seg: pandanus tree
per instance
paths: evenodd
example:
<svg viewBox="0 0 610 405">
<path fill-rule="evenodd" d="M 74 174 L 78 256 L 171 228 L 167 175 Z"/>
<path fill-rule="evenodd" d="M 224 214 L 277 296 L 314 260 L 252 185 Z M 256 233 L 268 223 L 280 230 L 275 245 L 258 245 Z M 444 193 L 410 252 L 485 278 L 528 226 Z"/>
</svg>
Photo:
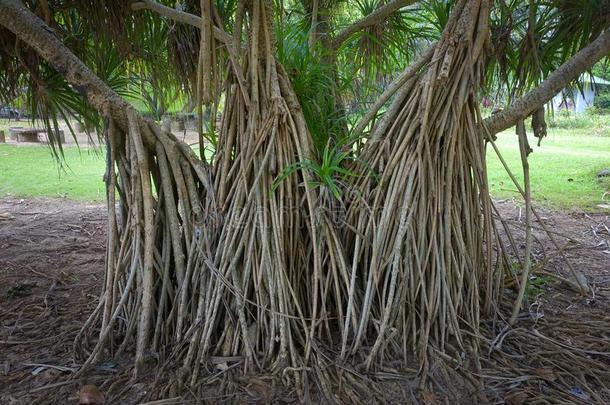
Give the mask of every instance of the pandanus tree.
<svg viewBox="0 0 610 405">
<path fill-rule="evenodd" d="M 374 376 L 413 371 L 423 389 L 429 377 L 459 373 L 477 389 L 482 367 L 509 367 L 511 357 L 489 360 L 518 319 L 530 266 L 527 250 L 514 291 L 506 287 L 514 275 L 515 250 L 505 247 L 506 229 L 498 229 L 486 174 L 486 149 L 498 132 L 518 124 L 525 164 L 528 150 L 523 121 L 543 107 L 558 91 L 610 52 L 610 8 L 605 1 L 359 1 L 354 9 L 350 3 L 327 0 L 281 1 L 260 0 L 177 2 L 88 0 L 80 2 L 0 0 L 0 59 L 3 96 L 10 97 L 25 87 L 50 129 L 73 112 L 94 123 L 100 116 L 107 157 L 108 232 L 105 275 L 99 303 L 75 340 L 75 354 L 82 374 L 99 361 L 133 352 L 135 376 L 145 375 L 153 363 L 166 384 L 157 396 L 197 391 L 219 358 L 234 363 L 226 373 L 269 373 L 294 384 L 300 398 L 339 401 L 358 395 L 389 399 L 398 392 L 366 391 Z M 144 76 L 162 91 L 194 99 L 199 118 L 199 153 L 139 113 L 120 96 L 134 97 L 134 78 Z M 606 387 L 604 362 L 576 350 L 562 360 L 566 368 L 577 357 L 588 369 L 577 377 L 597 399 Z M 484 119 L 479 106 L 482 95 L 496 89 L 507 98 L 506 109 Z M 345 84 L 346 78 L 364 85 L 383 85 L 375 97 L 350 112 L 346 102 L 364 93 Z M 214 115 L 203 111 L 221 111 L 218 126 Z"/>
</svg>

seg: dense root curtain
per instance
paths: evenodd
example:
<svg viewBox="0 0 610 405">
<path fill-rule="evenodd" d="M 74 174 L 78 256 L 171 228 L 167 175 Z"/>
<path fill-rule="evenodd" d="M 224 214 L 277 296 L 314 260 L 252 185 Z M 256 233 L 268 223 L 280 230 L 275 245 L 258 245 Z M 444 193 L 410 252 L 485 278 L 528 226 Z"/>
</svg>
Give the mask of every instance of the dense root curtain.
<svg viewBox="0 0 610 405">
<path fill-rule="evenodd" d="M 272 370 L 299 369 L 310 365 L 312 356 L 327 355 L 325 350 L 339 347 L 342 360 L 371 367 L 399 356 L 406 361 L 414 353 L 422 366 L 431 350 L 464 349 L 463 327 L 476 335 L 482 308 L 490 312 L 496 302 L 500 278 L 491 249 L 495 237 L 485 174 L 484 144 L 480 134 L 476 90 L 483 77 L 483 56 L 488 37 L 488 1 L 459 1 L 441 39 L 428 57 L 427 65 L 407 81 L 362 153 L 364 162 L 345 225 L 332 220 L 332 197 L 323 187 L 313 187 L 309 172 L 303 168 L 282 176 L 283 171 L 315 157 L 311 138 L 285 72 L 273 57 L 274 41 L 269 3 L 257 0 L 248 7 L 250 30 L 247 48 L 231 57 L 226 88 L 226 98 L 213 168 L 199 160 L 185 145 L 129 112 L 127 132 L 108 120 L 109 167 L 106 175 L 110 216 L 106 280 L 100 305 L 87 326 L 101 324 L 100 335 L 87 364 L 135 344 L 138 369 L 154 353 L 172 348 L 160 358 L 183 364 L 192 385 L 197 382 L 199 367 L 213 356 L 235 356 L 242 359 L 246 369 Z M 201 83 L 214 74 L 200 66 Z M 201 90 L 202 98 L 209 99 L 210 89 Z"/>
<path fill-rule="evenodd" d="M 354 354 L 369 346 L 366 362 L 368 367 L 398 356 L 406 361 L 409 353 L 415 353 L 421 365 L 425 366 L 427 357 L 451 349 L 462 352 L 471 345 L 465 339 L 464 328 L 470 335 L 478 333 L 479 319 L 483 311 L 489 314 L 497 302 L 500 274 L 494 267 L 498 260 L 492 249 L 495 236 L 485 168 L 485 146 L 481 133 L 477 91 L 484 77 L 484 51 L 488 41 L 489 1 L 459 1 L 456 6 L 442 36 L 432 52 L 426 53 L 427 67 L 411 77 L 401 88 L 385 116 L 374 129 L 372 138 L 364 147 L 361 160 L 368 164 L 359 166 L 362 175 L 356 189 L 359 196 L 349 208 L 350 230 L 347 235 L 352 251 L 352 280 L 348 313 L 355 307 L 355 316 L 345 318 L 343 355 Z"/>
<path fill-rule="evenodd" d="M 80 340 L 90 326 L 100 324 L 100 335 L 83 368 L 100 359 L 120 354 L 134 343 L 136 347 L 136 368 L 140 369 L 151 355 L 189 332 L 191 311 L 189 295 L 199 291 L 191 285 L 194 272 L 211 253 L 218 224 L 214 199 L 211 170 L 195 156 L 191 149 L 171 135 L 160 130 L 156 124 L 139 120 L 134 110 L 127 110 L 128 131 L 121 130 L 110 117 L 106 124 L 107 154 L 107 170 L 105 175 L 109 211 L 105 282 L 99 305 L 76 339 L 76 349 L 80 352 Z"/>
<path fill-rule="evenodd" d="M 109 228 L 106 278 L 100 304 L 77 339 L 76 348 L 94 325 L 101 325 L 99 337 L 83 369 L 99 359 L 118 355 L 135 343 L 137 371 L 153 356 L 189 371 L 185 382 L 197 384 L 200 366 L 216 356 L 239 358 L 246 369 L 281 371 L 289 367 L 299 369 L 308 362 L 315 332 L 320 330 L 320 320 L 336 313 L 326 308 L 325 297 L 331 276 L 322 274 L 323 263 L 320 252 L 328 242 L 322 242 L 321 234 L 328 225 L 324 213 L 317 212 L 318 192 L 312 189 L 308 173 L 300 170 L 273 184 L 283 170 L 313 156 L 312 143 L 299 104 L 282 67 L 276 63 L 273 53 L 275 47 L 268 1 L 252 1 L 249 11 L 251 32 L 246 51 L 231 60 L 226 87 L 226 98 L 213 167 L 196 158 L 189 148 L 151 123 L 139 121 L 130 110 L 128 131 L 121 131 L 110 118 L 107 124 L 108 152 L 107 186 L 109 209 Z M 333 330 L 325 320 L 327 334 Z"/>
</svg>

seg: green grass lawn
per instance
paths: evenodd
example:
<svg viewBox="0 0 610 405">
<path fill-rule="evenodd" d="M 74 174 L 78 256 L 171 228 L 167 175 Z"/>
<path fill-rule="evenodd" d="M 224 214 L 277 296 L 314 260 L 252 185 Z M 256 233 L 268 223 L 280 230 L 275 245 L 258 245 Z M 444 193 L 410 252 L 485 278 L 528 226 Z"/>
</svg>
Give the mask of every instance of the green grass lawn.
<svg viewBox="0 0 610 405">
<path fill-rule="evenodd" d="M 601 203 L 604 193 L 610 191 L 610 178 L 597 179 L 597 173 L 604 168 L 610 168 L 610 136 L 601 136 L 590 130 L 581 128 L 579 129 L 550 129 L 548 138 L 543 139 L 541 147 L 536 146 L 536 138 L 530 137 L 530 145 L 534 151 L 529 157 L 531 184 L 533 197 L 537 204 L 550 207 L 574 209 L 599 210 L 596 206 Z M 492 195 L 497 198 L 520 198 L 516 188 L 503 168 L 491 146 L 488 150 L 488 174 Z M 496 143 L 512 171 L 520 182 L 523 179 L 517 137 L 512 129 L 499 134 Z M 610 203 L 610 195 L 606 195 L 606 203 Z"/>
<path fill-rule="evenodd" d="M 537 204 L 557 208 L 599 210 L 596 205 L 602 203 L 603 192 L 610 191 L 610 178 L 599 179 L 595 176 L 599 170 L 610 167 L 610 136 L 590 128 L 563 129 L 552 128 L 540 147 L 535 146 L 535 139 L 530 139 L 534 152 L 530 156 L 530 162 L 533 196 Z M 105 199 L 102 177 L 104 172 L 104 155 L 96 155 L 91 149 L 65 148 L 66 168 L 60 171 L 48 148 L 41 146 L 0 145 L 0 195 L 64 197 L 89 201 L 101 201 Z M 489 178 L 492 194 L 496 198 L 521 198 L 490 146 L 488 153 Z M 513 131 L 507 131 L 498 135 L 497 144 L 515 175 L 521 180 L 522 176 L 517 139 Z M 606 203 L 610 203 L 610 194 L 606 199 Z"/>
<path fill-rule="evenodd" d="M 79 149 L 75 147 L 65 147 L 65 167 L 61 169 L 48 148 L 43 146 L 28 146 L 0 145 L 0 196 L 31 196 L 64 197 L 72 199 L 90 201 L 105 201 L 105 195 L 103 177 L 105 165 L 103 154 L 95 154 L 93 149 Z"/>
</svg>

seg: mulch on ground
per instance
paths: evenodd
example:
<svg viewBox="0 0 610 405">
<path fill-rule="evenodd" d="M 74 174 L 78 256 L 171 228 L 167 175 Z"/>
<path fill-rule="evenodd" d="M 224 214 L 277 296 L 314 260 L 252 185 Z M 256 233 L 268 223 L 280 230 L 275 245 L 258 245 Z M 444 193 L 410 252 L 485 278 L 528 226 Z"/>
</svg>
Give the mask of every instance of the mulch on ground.
<svg viewBox="0 0 610 405">
<path fill-rule="evenodd" d="M 96 305 L 103 278 L 106 209 L 104 205 L 83 203 L 60 199 L 32 199 L 0 198 L 0 404 L 53 403 L 78 403 L 78 391 L 84 384 L 93 384 L 103 387 L 106 380 L 121 372 L 122 365 L 114 363 L 99 368 L 85 378 L 74 380 L 69 378 L 78 367 L 72 356 L 72 343 L 81 326 Z M 542 220 L 551 232 L 562 253 L 558 254 L 553 242 L 542 230 L 539 223 L 534 223 L 534 262 L 545 261 L 544 273 L 537 274 L 528 293 L 529 312 L 563 317 L 571 324 L 587 318 L 608 319 L 610 312 L 610 215 L 601 213 L 541 211 Z M 508 227 L 524 230 L 524 217 L 522 210 L 511 201 L 496 203 Z M 589 297 L 583 297 L 560 278 L 574 280 L 568 263 L 583 276 L 591 290 Z M 524 249 L 523 232 L 519 232 L 515 242 L 517 249 Z M 579 344 L 566 337 L 566 344 Z"/>
</svg>

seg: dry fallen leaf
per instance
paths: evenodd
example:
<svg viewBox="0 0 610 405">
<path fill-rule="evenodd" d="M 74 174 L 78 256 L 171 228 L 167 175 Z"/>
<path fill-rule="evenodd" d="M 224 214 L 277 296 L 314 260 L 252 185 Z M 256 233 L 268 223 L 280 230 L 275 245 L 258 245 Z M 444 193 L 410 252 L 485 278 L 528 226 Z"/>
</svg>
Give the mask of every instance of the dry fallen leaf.
<svg viewBox="0 0 610 405">
<path fill-rule="evenodd" d="M 436 405 L 440 403 L 435 393 L 427 390 L 423 390 L 421 393 L 421 399 L 424 404 L 429 405 Z"/>
<path fill-rule="evenodd" d="M 542 368 L 537 368 L 532 370 L 532 374 L 533 374 L 542 378 L 550 382 L 555 381 L 556 377 L 554 374 L 553 369 L 549 367 L 540 367 Z"/>
<path fill-rule="evenodd" d="M 579 292 L 580 292 L 580 287 L 582 287 L 583 288 L 585 293 L 587 293 L 590 291 L 590 287 L 588 283 L 587 277 L 582 273 L 577 271 L 575 271 L 575 287 L 577 287 Z"/>
<path fill-rule="evenodd" d="M 88 384 L 90 385 L 85 385 L 80 389 L 79 396 L 79 404 L 99 405 L 103 405 L 105 402 L 104 396 L 95 385 Z"/>
<path fill-rule="evenodd" d="M 527 402 L 528 396 L 526 392 L 522 391 L 519 391 L 511 393 L 505 397 L 505 400 L 508 405 L 521 405 Z"/>
<path fill-rule="evenodd" d="M 249 383 L 245 389 L 253 395 L 260 397 L 257 403 L 261 403 L 266 404 L 271 403 L 271 393 L 269 392 L 269 388 L 267 384 L 263 381 L 256 378 L 249 378 Z"/>
</svg>

